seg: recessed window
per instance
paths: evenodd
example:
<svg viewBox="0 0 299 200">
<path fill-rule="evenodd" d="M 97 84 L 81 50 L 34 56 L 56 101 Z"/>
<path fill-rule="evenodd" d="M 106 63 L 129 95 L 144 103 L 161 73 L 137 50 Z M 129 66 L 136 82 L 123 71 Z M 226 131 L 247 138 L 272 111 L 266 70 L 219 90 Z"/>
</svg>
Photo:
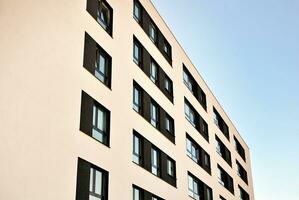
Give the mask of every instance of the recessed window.
<svg viewBox="0 0 299 200">
<path fill-rule="evenodd" d="M 154 127 L 158 127 L 158 106 L 155 104 L 157 103 L 151 102 L 150 109 L 151 119 L 151 123 Z"/>
<path fill-rule="evenodd" d="M 150 70 L 150 78 L 156 85 L 158 82 L 158 68 L 155 62 L 151 61 Z"/>
<path fill-rule="evenodd" d="M 133 135 L 133 162 L 134 162 L 139 165 L 140 165 L 142 160 L 141 151 L 141 138 L 135 135 Z"/>
<path fill-rule="evenodd" d="M 133 59 L 135 63 L 139 66 L 141 66 L 141 60 L 142 52 L 140 44 L 139 44 L 135 41 L 134 40 L 133 51 Z"/>
<path fill-rule="evenodd" d="M 187 154 L 190 158 L 196 162 L 198 162 L 199 154 L 197 147 L 187 138 L 186 140 Z"/>
<path fill-rule="evenodd" d="M 164 82 L 166 91 L 170 94 L 172 95 L 172 81 L 167 77 L 165 77 L 165 81 Z"/>
<path fill-rule="evenodd" d="M 184 69 L 183 73 L 183 77 L 184 83 L 190 91 L 193 91 L 192 84 L 192 83 L 189 76 Z"/>
<path fill-rule="evenodd" d="M 200 200 L 199 190 L 199 186 L 197 180 L 195 180 L 192 176 L 188 175 L 188 190 L 189 196 L 190 196 L 196 200 Z"/>
<path fill-rule="evenodd" d="M 168 158 L 167 161 L 167 174 L 173 177 L 174 177 L 175 173 L 175 168 L 174 161 L 173 161 Z"/>
<path fill-rule="evenodd" d="M 95 66 L 96 64 L 95 76 L 105 84 L 108 85 L 109 83 L 109 75 L 108 71 L 109 65 L 109 57 L 108 57 L 104 54 L 103 54 L 98 48 L 96 57 L 96 61 Z"/>
<path fill-rule="evenodd" d="M 160 172 L 160 166 L 159 168 L 160 163 L 159 160 L 160 160 L 159 156 L 160 157 L 159 153 L 156 149 L 152 148 L 151 151 L 151 171 L 154 175 L 159 176 Z"/>
<path fill-rule="evenodd" d="M 195 127 L 196 126 L 195 121 L 195 114 L 188 104 L 185 103 L 185 115 L 188 120 L 192 125 L 193 126 Z"/>
<path fill-rule="evenodd" d="M 155 25 L 151 22 L 149 25 L 149 36 L 152 41 L 152 42 L 156 44 L 157 42 L 157 29 Z"/>
<path fill-rule="evenodd" d="M 245 162 L 246 162 L 245 150 L 241 144 L 234 135 L 234 142 L 235 148 L 238 153 Z"/>
<path fill-rule="evenodd" d="M 103 198 L 103 176 L 102 172 L 96 169 L 92 168 L 90 168 L 90 194 L 89 199 L 92 200 L 102 200 Z"/>
<path fill-rule="evenodd" d="M 110 32 L 112 24 L 112 10 L 108 4 L 105 1 L 101 0 L 99 1 L 98 16 L 98 21 L 101 26 L 107 31 Z"/>
<path fill-rule="evenodd" d="M 93 107 L 93 122 L 92 137 L 105 144 L 106 142 L 107 144 L 107 126 L 106 121 L 107 123 L 107 117 L 106 112 L 102 107 L 95 105 Z"/>
<path fill-rule="evenodd" d="M 173 128 L 174 124 L 173 126 L 173 120 L 170 116 L 166 115 L 165 120 L 165 128 L 169 133 L 173 134 Z"/>
<path fill-rule="evenodd" d="M 222 167 L 219 166 L 221 165 L 217 165 L 217 170 L 218 182 L 222 185 L 233 194 L 234 194 L 234 185 L 232 177 L 225 171 L 224 171 Z"/>
<path fill-rule="evenodd" d="M 164 39 L 163 49 L 165 54 L 166 54 L 168 58 L 171 58 L 171 47 L 169 43 Z"/>
<path fill-rule="evenodd" d="M 141 113 L 142 107 L 142 95 L 140 89 L 136 86 L 134 86 L 133 91 L 133 108 L 136 112 Z"/>
<path fill-rule="evenodd" d="M 216 151 L 221 157 L 222 155 L 221 150 L 221 146 L 220 141 L 216 140 Z"/>
<path fill-rule="evenodd" d="M 134 15 L 133 15 L 135 19 L 138 23 L 141 23 L 142 13 L 142 9 L 140 5 L 137 1 L 134 1 L 134 5 L 133 12 Z"/>
<path fill-rule="evenodd" d="M 133 200 L 142 200 L 141 191 L 139 189 L 134 187 L 133 190 Z"/>
<path fill-rule="evenodd" d="M 249 195 L 239 184 L 239 199 L 242 200 L 250 200 Z"/>
</svg>

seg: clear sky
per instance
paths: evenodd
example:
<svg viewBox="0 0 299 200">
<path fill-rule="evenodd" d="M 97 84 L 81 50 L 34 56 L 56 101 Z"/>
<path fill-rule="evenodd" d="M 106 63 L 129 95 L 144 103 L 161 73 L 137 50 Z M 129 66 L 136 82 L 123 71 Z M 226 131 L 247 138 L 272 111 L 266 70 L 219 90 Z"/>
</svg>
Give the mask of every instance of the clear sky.
<svg viewBox="0 0 299 200">
<path fill-rule="evenodd" d="M 236 0 L 153 0 L 153 2 L 215 95 L 249 146 L 251 150 L 255 196 L 255 200 L 299 200 L 299 195 L 299 0 L 252 0 L 248 1 Z"/>
</svg>

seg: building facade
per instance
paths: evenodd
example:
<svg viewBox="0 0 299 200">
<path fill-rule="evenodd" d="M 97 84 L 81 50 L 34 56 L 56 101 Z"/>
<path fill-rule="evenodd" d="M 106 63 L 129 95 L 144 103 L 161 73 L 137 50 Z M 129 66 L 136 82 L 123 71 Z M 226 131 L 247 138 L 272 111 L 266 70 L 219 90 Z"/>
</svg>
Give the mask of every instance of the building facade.
<svg viewBox="0 0 299 200">
<path fill-rule="evenodd" d="M 1 136 L 0 155 L 0 199 L 60 200 L 115 200 L 119 199 L 134 200 L 181 200 L 185 199 L 208 200 L 254 200 L 249 149 L 228 117 L 153 5 L 149 0 L 79 0 L 67 1 L 63 0 L 41 1 L 36 0 L 22 1 L 1 1 L 0 12 L 1 35 L 0 76 L 0 131 Z"/>
</svg>

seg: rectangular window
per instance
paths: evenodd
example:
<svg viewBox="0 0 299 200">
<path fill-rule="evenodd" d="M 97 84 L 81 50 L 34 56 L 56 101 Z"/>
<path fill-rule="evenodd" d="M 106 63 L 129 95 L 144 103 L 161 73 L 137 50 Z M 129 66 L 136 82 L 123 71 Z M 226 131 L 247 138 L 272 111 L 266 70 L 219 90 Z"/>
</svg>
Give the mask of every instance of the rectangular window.
<svg viewBox="0 0 299 200">
<path fill-rule="evenodd" d="M 193 88 L 192 83 L 189 76 L 185 70 L 183 72 L 183 77 L 184 83 L 188 89 L 192 92 L 193 92 Z"/>
<path fill-rule="evenodd" d="M 198 163 L 199 156 L 198 149 L 196 146 L 196 145 L 193 144 L 192 141 L 190 141 L 187 137 L 186 141 L 187 143 L 186 147 L 187 145 L 187 155 L 193 160 L 197 163 Z"/>
<path fill-rule="evenodd" d="M 188 175 L 188 182 L 189 196 L 190 196 L 196 200 L 200 200 L 199 190 L 199 186 L 197 180 L 195 180 L 192 176 Z"/>
<path fill-rule="evenodd" d="M 160 176 L 160 155 L 158 151 L 156 149 L 152 148 L 151 151 L 151 171 L 154 175 L 159 176 Z"/>
<path fill-rule="evenodd" d="M 142 200 L 141 192 L 140 189 L 139 189 L 135 187 L 133 189 L 133 200 Z"/>
<path fill-rule="evenodd" d="M 242 200 L 250 200 L 249 195 L 239 184 L 238 188 L 239 186 L 239 199 Z"/>
<path fill-rule="evenodd" d="M 216 107 L 213 107 L 213 118 L 214 124 L 218 127 L 228 140 L 229 140 L 229 129 L 227 125 L 223 119 L 220 115 L 218 111 L 214 108 Z"/>
<path fill-rule="evenodd" d="M 134 86 L 133 91 L 133 108 L 136 112 L 141 113 L 142 109 L 142 93 L 138 87 L 136 86 Z"/>
<path fill-rule="evenodd" d="M 167 77 L 165 77 L 165 81 L 164 82 L 166 91 L 170 94 L 172 95 L 173 91 L 172 93 L 172 81 Z"/>
<path fill-rule="evenodd" d="M 106 112 L 102 107 L 94 105 L 93 108 L 93 122 L 92 137 L 105 144 L 107 143 L 107 126 L 106 121 L 107 123 L 107 117 Z"/>
<path fill-rule="evenodd" d="M 95 76 L 106 85 L 109 85 L 109 79 L 110 81 L 109 72 L 110 64 L 110 60 L 109 56 L 108 56 L 103 52 L 99 50 L 101 49 L 97 49 L 96 61 L 95 66 Z"/>
<path fill-rule="evenodd" d="M 175 166 L 174 161 L 169 158 L 167 160 L 167 174 L 173 177 L 175 176 Z"/>
<path fill-rule="evenodd" d="M 154 127 L 158 127 L 158 122 L 159 124 L 158 117 L 158 111 L 159 113 L 158 108 L 159 107 L 155 104 L 157 103 L 151 102 L 150 109 L 151 119 L 151 123 Z"/>
<path fill-rule="evenodd" d="M 112 29 L 112 10 L 110 6 L 108 5 L 106 1 L 100 0 L 99 0 L 98 15 L 97 21 L 106 31 L 110 33 Z"/>
<path fill-rule="evenodd" d="M 234 194 L 234 185 L 232 177 L 225 171 L 224 171 L 222 167 L 219 166 L 221 165 L 217 165 L 218 178 L 218 182 L 222 185 L 233 194 Z"/>
<path fill-rule="evenodd" d="M 142 19 L 142 9 L 140 4 L 138 3 L 140 2 L 134 1 L 133 15 L 135 20 L 139 23 L 141 23 Z"/>
<path fill-rule="evenodd" d="M 216 145 L 216 151 L 230 166 L 232 165 L 231 160 L 231 152 L 229 150 L 224 144 L 218 137 L 219 136 L 215 135 Z"/>
<path fill-rule="evenodd" d="M 133 50 L 133 59 L 135 63 L 139 66 L 141 66 L 142 49 L 140 44 L 138 42 L 134 41 Z"/>
<path fill-rule="evenodd" d="M 99 80 L 108 87 L 110 88 L 111 86 L 111 71 L 112 59 L 110 55 L 87 33 L 85 33 L 84 55 L 83 62 L 83 67 L 86 69 Z"/>
<path fill-rule="evenodd" d="M 93 200 L 108 200 L 108 172 L 84 160 L 80 158 L 78 159 L 77 178 L 77 183 L 76 200 L 86 199 Z"/>
<path fill-rule="evenodd" d="M 150 71 L 150 78 L 156 85 L 158 82 L 158 68 L 156 63 L 152 61 L 151 60 Z"/>
<path fill-rule="evenodd" d="M 141 165 L 142 160 L 141 147 L 141 138 L 136 135 L 133 135 L 133 162 L 134 162 L 139 165 Z"/>
<path fill-rule="evenodd" d="M 196 127 L 195 120 L 195 115 L 193 111 L 188 104 L 185 103 L 185 115 L 188 120 L 192 125 L 192 126 Z"/>
<path fill-rule="evenodd" d="M 165 54 L 166 54 L 168 58 L 171 58 L 171 47 L 169 43 L 168 44 L 168 40 L 167 42 L 165 38 L 164 40 L 163 49 Z"/>
<path fill-rule="evenodd" d="M 248 184 L 248 180 L 247 173 L 246 171 L 240 163 L 236 160 L 237 168 L 237 173 L 240 178 L 247 184 Z"/>
<path fill-rule="evenodd" d="M 246 163 L 246 161 L 245 151 L 241 144 L 234 135 L 234 140 L 235 148 L 237 152 Z"/>
<path fill-rule="evenodd" d="M 174 134 L 174 123 L 172 118 L 167 114 L 166 113 L 165 122 L 165 128 L 169 133 Z"/>
<path fill-rule="evenodd" d="M 151 22 L 149 24 L 149 36 L 152 41 L 152 42 L 156 44 L 157 42 L 157 29 L 155 25 Z"/>
</svg>

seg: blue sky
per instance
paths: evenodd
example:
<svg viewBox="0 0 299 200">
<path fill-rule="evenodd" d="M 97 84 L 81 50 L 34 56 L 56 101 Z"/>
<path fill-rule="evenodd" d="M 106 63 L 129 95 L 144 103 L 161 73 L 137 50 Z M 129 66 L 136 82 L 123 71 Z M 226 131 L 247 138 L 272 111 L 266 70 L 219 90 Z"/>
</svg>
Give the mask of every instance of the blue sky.
<svg viewBox="0 0 299 200">
<path fill-rule="evenodd" d="M 255 200 L 298 200 L 299 192 L 299 86 L 299 0 L 252 0 L 248 1 L 232 0 L 223 1 L 209 0 L 153 0 L 153 2 L 193 62 L 224 108 L 251 149 L 255 196 Z"/>
</svg>

